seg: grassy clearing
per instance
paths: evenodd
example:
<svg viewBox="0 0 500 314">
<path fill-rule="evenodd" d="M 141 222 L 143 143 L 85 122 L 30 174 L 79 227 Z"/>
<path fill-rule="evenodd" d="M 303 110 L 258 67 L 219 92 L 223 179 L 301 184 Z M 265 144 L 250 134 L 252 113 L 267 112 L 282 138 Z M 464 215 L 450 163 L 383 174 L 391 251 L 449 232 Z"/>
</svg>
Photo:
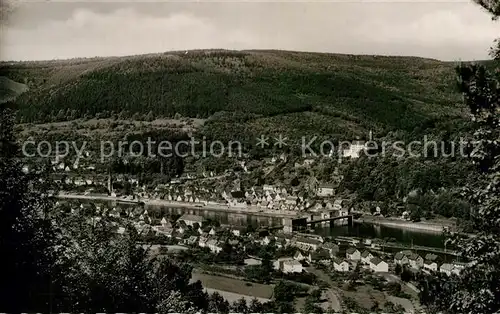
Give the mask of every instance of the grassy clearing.
<svg viewBox="0 0 500 314">
<path fill-rule="evenodd" d="M 145 121 L 110 119 L 79 119 L 61 122 L 43 123 L 38 124 L 30 123 L 19 124 L 18 127 L 22 136 L 27 136 L 39 134 L 45 132 L 52 134 L 64 134 L 70 132 L 74 132 L 80 135 L 88 136 L 97 135 L 111 135 L 116 134 L 118 135 L 130 132 L 144 132 L 150 130 L 169 130 L 177 130 L 185 132 L 192 132 L 202 127 L 205 121 L 204 119 L 189 118 L 181 119 L 156 119 L 152 121 Z"/>
<path fill-rule="evenodd" d="M 266 299 L 271 299 L 273 292 L 273 286 L 248 282 L 241 280 L 219 276 L 203 274 L 198 272 L 194 271 L 192 275 L 192 281 L 200 280 L 204 288 L 211 289 L 228 292 L 244 296 L 254 297 Z"/>
<path fill-rule="evenodd" d="M 375 290 L 372 286 L 366 285 L 362 286 L 358 286 L 355 291 L 348 291 L 347 289 L 343 289 L 342 293 L 344 298 L 350 298 L 356 301 L 357 304 L 361 307 L 370 310 L 374 306 L 376 302 L 381 309 L 387 300 L 386 296 L 383 292 Z"/>
</svg>

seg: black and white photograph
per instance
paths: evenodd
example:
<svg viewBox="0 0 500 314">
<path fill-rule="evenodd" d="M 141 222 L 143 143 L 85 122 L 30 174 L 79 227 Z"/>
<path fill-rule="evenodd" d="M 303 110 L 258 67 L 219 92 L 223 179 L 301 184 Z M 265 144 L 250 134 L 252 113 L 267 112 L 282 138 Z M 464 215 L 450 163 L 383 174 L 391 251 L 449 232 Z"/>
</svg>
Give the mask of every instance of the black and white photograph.
<svg viewBox="0 0 500 314">
<path fill-rule="evenodd" d="M 487 314 L 500 312 L 500 0 L 0 0 L 0 261 L 0 313 L 308 313 Z"/>
</svg>

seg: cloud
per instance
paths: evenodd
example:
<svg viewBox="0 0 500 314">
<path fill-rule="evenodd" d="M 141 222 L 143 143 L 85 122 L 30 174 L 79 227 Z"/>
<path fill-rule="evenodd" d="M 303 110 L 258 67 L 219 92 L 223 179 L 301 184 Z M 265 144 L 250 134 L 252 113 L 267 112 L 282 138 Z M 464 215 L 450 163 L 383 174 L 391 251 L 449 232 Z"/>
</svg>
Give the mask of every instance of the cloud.
<svg viewBox="0 0 500 314">
<path fill-rule="evenodd" d="M 200 5 L 196 3 L 140 4 L 109 3 L 100 5 L 76 2 L 72 3 L 40 5 L 22 9 L 9 26 L 0 29 L 0 57 L 5 60 L 24 60 L 140 54 L 176 50 L 214 48 L 237 49 L 278 49 L 361 54 L 412 55 L 448 60 L 486 58 L 489 46 L 500 33 L 500 22 L 492 22 L 489 16 L 476 5 L 468 3 L 290 3 L 216 3 Z"/>
<path fill-rule="evenodd" d="M 383 36 L 375 38 L 379 41 L 384 42 L 399 42 L 410 41 L 417 44 L 430 45 L 441 45 L 463 43 L 475 44 L 479 43 L 490 42 L 500 34 L 500 25 L 490 21 L 486 15 L 477 10 L 466 11 L 462 9 L 456 10 L 440 10 L 428 13 L 412 21 L 395 25 L 391 25 L 387 23 L 381 23 L 377 26 L 372 24 L 367 25 L 367 30 L 370 29 L 375 32 L 380 32 Z"/>
<path fill-rule="evenodd" d="M 219 48 L 242 49 L 258 45 L 258 38 L 247 31 L 240 29 L 219 29 L 209 19 L 195 16 L 189 13 L 174 13 L 165 17 L 157 17 L 141 14 L 131 9 L 119 9 L 110 14 L 96 13 L 89 10 L 80 9 L 75 11 L 71 17 L 64 21 L 50 21 L 35 29 L 12 28 L 2 32 L 2 59 L 44 59 L 114 55 L 122 55 L 139 54 L 172 50 L 208 48 Z"/>
</svg>

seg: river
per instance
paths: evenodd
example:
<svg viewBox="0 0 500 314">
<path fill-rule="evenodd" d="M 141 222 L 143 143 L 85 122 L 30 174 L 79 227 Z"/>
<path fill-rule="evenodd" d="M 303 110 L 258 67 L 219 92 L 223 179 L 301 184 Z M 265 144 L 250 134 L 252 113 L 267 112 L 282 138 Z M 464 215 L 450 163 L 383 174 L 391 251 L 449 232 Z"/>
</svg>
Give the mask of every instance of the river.
<svg viewBox="0 0 500 314">
<path fill-rule="evenodd" d="M 350 236 L 364 238 L 378 238 L 392 241 L 404 244 L 410 244 L 429 247 L 444 248 L 444 236 L 439 233 L 390 227 L 368 223 L 355 223 L 351 226 L 316 226 L 314 233 L 325 237 L 346 236 Z M 249 214 L 243 214 L 219 211 L 208 210 L 201 208 L 192 208 L 168 207 L 153 205 L 147 205 L 145 206 L 150 216 L 159 218 L 165 216 L 188 214 L 199 215 L 207 219 L 214 221 L 218 221 L 223 225 L 245 226 L 250 225 L 255 227 L 266 226 L 274 226 L 282 224 L 282 219 L 277 217 L 266 217 Z M 111 206 L 138 206 L 133 204 L 127 204 L 115 203 Z M 104 201 L 91 201 L 95 203 L 111 203 Z M 81 200 L 75 202 L 90 202 Z"/>
</svg>

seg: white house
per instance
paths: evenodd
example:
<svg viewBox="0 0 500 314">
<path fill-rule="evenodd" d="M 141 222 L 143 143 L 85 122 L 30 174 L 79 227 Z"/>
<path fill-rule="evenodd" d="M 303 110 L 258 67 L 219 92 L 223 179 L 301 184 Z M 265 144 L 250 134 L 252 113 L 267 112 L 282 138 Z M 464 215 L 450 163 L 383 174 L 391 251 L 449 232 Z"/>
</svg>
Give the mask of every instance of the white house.
<svg viewBox="0 0 500 314">
<path fill-rule="evenodd" d="M 243 235 L 245 233 L 246 229 L 247 228 L 239 227 L 233 227 L 231 231 L 233 235 L 238 236 L 238 237 Z"/>
<path fill-rule="evenodd" d="M 427 259 L 424 263 L 423 268 L 429 270 L 433 271 L 437 271 L 438 270 L 438 266 L 436 262 L 428 260 Z"/>
<path fill-rule="evenodd" d="M 388 272 L 388 264 L 384 261 L 378 258 L 379 257 L 375 257 L 370 260 L 370 269 L 375 272 Z"/>
<path fill-rule="evenodd" d="M 439 271 L 448 275 L 451 275 L 452 272 L 454 267 L 452 264 L 445 263 L 441 265 Z"/>
<path fill-rule="evenodd" d="M 216 254 L 222 251 L 222 247 L 220 246 L 219 245 L 217 240 L 211 239 L 213 240 L 208 240 L 206 243 L 206 247 L 208 247 L 209 248 L 211 252 L 216 253 Z"/>
<path fill-rule="evenodd" d="M 409 263 L 408 257 L 403 253 L 405 252 L 398 252 L 397 254 L 396 252 L 394 259 L 394 263 L 401 265 L 404 265 Z"/>
<path fill-rule="evenodd" d="M 361 259 L 361 255 L 360 251 L 354 248 L 348 248 L 346 252 L 346 258 L 350 260 L 356 261 Z"/>
<path fill-rule="evenodd" d="M 261 245 L 269 245 L 269 244 L 271 241 L 271 239 L 267 236 L 266 236 L 261 240 L 260 241 Z"/>
<path fill-rule="evenodd" d="M 347 261 L 340 259 L 335 259 L 333 263 L 334 269 L 335 271 L 344 272 L 348 272 L 349 270 L 349 264 Z"/>
<path fill-rule="evenodd" d="M 328 251 L 329 251 L 331 257 L 335 256 L 339 251 L 339 246 L 336 244 L 331 242 L 327 242 L 322 245 L 322 248 Z"/>
<path fill-rule="evenodd" d="M 453 273 L 457 275 L 460 275 L 460 272 L 466 267 L 462 265 L 459 265 L 455 264 L 452 270 L 452 274 Z"/>
<path fill-rule="evenodd" d="M 209 241 L 208 237 L 202 236 L 199 238 L 198 245 L 201 247 L 205 247 L 207 246 L 207 242 Z"/>
<path fill-rule="evenodd" d="M 284 258 L 280 258 L 273 263 L 273 265 L 276 270 L 280 270 L 284 273 L 300 273 L 303 271 L 303 267 L 301 263 L 297 261 L 290 257 L 282 257 Z"/>
<path fill-rule="evenodd" d="M 306 257 L 299 251 L 297 251 L 294 255 L 294 257 L 293 258 L 298 261 L 301 261 L 305 259 Z"/>
<path fill-rule="evenodd" d="M 361 262 L 368 265 L 370 264 L 370 260 L 375 257 L 372 253 L 366 250 L 361 254 Z"/>
<path fill-rule="evenodd" d="M 320 185 L 317 191 L 317 196 L 324 197 L 330 196 L 334 194 L 334 189 L 333 185 L 327 184 L 322 184 L 324 185 Z"/>
<path fill-rule="evenodd" d="M 186 228 L 181 225 L 182 226 L 179 226 L 178 230 L 177 228 L 178 233 L 183 234 L 186 230 Z"/>
<path fill-rule="evenodd" d="M 212 227 L 212 229 L 211 227 L 208 233 L 209 235 L 214 236 L 216 235 L 216 229 Z"/>
<path fill-rule="evenodd" d="M 268 191 L 270 192 L 274 191 L 274 187 L 273 185 L 269 185 L 265 184 L 264 186 L 263 184 L 263 189 L 264 191 Z"/>
<path fill-rule="evenodd" d="M 343 150 L 342 155 L 343 157 L 352 158 L 358 158 L 360 157 L 360 153 L 366 149 L 366 145 L 364 142 L 360 141 L 355 141 L 350 144 L 348 148 L 344 149 Z"/>
<path fill-rule="evenodd" d="M 292 257 L 283 257 L 279 258 L 273 262 L 273 268 L 276 270 L 280 270 L 280 263 L 283 261 L 293 259 Z"/>
<path fill-rule="evenodd" d="M 424 262 L 423 258 L 419 255 L 415 253 L 413 253 L 408 256 L 408 258 L 410 267 L 411 267 L 415 269 L 419 269 L 423 267 L 424 266 Z"/>
<path fill-rule="evenodd" d="M 281 271 L 284 273 L 300 273 L 303 271 L 303 267 L 301 263 L 295 260 L 286 260 L 282 262 Z"/>
<path fill-rule="evenodd" d="M 160 222 L 163 227 L 165 227 L 167 224 L 168 223 L 166 219 L 165 218 L 164 216 L 161 220 L 161 222 Z"/>
</svg>

